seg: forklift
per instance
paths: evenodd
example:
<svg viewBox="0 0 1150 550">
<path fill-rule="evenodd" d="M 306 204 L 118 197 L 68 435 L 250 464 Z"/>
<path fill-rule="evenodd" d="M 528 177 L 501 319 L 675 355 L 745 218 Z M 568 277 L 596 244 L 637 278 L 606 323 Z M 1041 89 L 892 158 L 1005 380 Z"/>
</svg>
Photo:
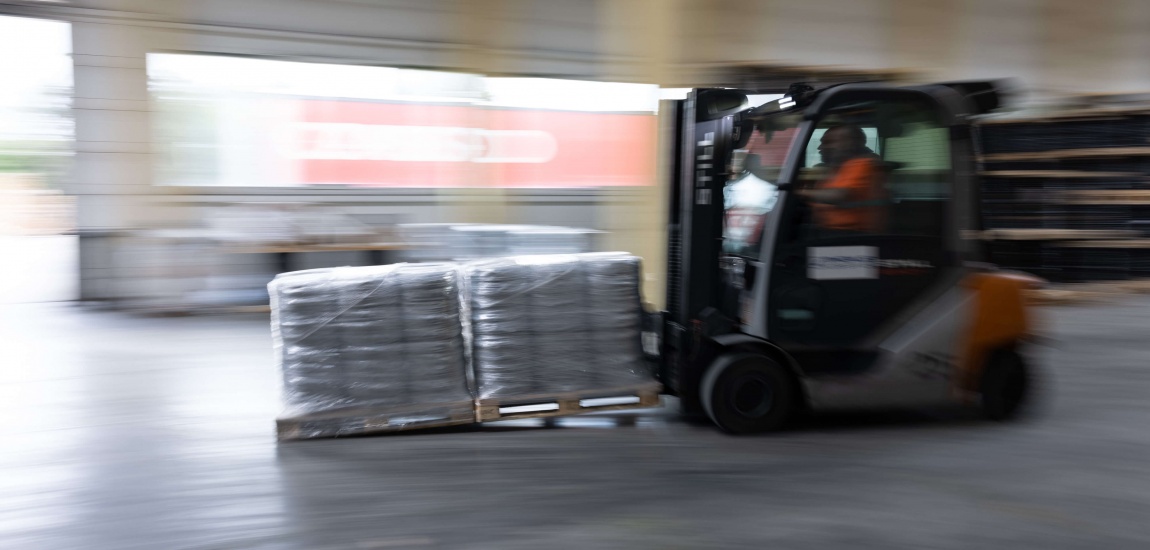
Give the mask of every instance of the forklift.
<svg viewBox="0 0 1150 550">
<path fill-rule="evenodd" d="M 1026 401 L 1033 380 L 1025 351 L 1032 323 L 1023 295 L 1042 281 L 1025 274 L 1001 271 L 984 261 L 979 232 L 976 118 L 998 107 L 1003 93 L 995 82 L 957 82 L 908 87 L 879 83 L 849 83 L 820 88 L 796 83 L 780 98 L 759 104 L 759 92 L 717 88 L 693 90 L 671 108 L 675 131 L 669 217 L 666 310 L 650 316 L 644 338 L 666 392 L 677 397 L 685 414 L 706 414 L 722 431 L 737 434 L 779 430 L 803 411 L 871 407 L 914 407 L 954 401 L 978 409 L 991 420 L 1014 418 Z M 853 152 L 868 169 L 864 182 L 842 183 L 843 151 L 827 144 L 846 135 L 854 142 Z M 819 189 L 848 188 L 838 199 L 820 198 Z M 862 186 L 872 190 L 863 201 L 846 198 Z M 867 218 L 866 224 L 843 225 L 842 221 Z"/>
</svg>

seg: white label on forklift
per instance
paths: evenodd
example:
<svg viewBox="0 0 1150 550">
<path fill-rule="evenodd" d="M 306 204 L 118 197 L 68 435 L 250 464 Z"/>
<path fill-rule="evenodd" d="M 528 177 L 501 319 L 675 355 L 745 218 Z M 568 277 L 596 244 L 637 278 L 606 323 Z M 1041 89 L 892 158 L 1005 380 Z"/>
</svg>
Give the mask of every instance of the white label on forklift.
<svg viewBox="0 0 1150 550">
<path fill-rule="evenodd" d="M 878 247 L 864 246 L 846 246 L 844 247 L 816 247 L 808 248 L 808 278 L 818 280 L 867 279 L 874 279 L 878 277 Z"/>
</svg>

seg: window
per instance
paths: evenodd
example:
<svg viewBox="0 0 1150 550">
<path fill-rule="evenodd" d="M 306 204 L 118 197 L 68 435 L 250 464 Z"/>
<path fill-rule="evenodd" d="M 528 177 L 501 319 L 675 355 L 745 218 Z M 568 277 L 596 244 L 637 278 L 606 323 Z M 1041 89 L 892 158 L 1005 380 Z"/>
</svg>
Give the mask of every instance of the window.
<svg viewBox="0 0 1150 550">
<path fill-rule="evenodd" d="M 5 77 L 0 88 L 0 192 L 58 190 L 66 178 L 73 146 L 74 129 L 71 109 L 72 89 L 71 29 L 69 23 L 19 17 L 0 16 L 0 71 Z M 24 202 L 4 200 L 0 210 L 0 220 L 11 214 L 5 207 Z"/>
<path fill-rule="evenodd" d="M 866 146 L 876 152 L 882 150 L 879 144 L 877 128 L 871 127 L 863 127 L 862 129 L 866 138 Z M 817 146 L 807 148 L 803 166 L 815 166 L 822 162 L 819 153 Z M 823 126 L 814 130 L 810 142 L 818 144 L 829 127 Z"/>
<path fill-rule="evenodd" d="M 729 179 L 724 186 L 724 218 L 723 247 L 725 253 L 757 259 L 760 253 L 762 237 L 767 217 L 774 209 L 778 201 L 777 179 L 793 142 L 797 137 L 797 128 L 801 119 L 799 114 L 789 113 L 769 117 L 757 122 L 746 148 L 734 151 Z"/>
<path fill-rule="evenodd" d="M 944 230 L 945 204 L 950 194 L 950 158 L 947 128 L 942 124 L 935 106 L 924 100 L 907 99 L 903 100 L 852 101 L 835 107 L 823 115 L 806 146 L 799 181 L 810 206 L 810 223 L 807 235 L 815 238 L 867 234 L 941 236 Z"/>
<path fill-rule="evenodd" d="M 655 180 L 657 85 L 530 78 L 498 78 L 438 71 L 278 61 L 232 57 L 167 54 L 148 55 L 149 88 L 154 101 L 159 182 L 170 185 L 205 186 L 342 186 L 408 188 L 481 187 L 574 188 L 651 185 Z"/>
</svg>

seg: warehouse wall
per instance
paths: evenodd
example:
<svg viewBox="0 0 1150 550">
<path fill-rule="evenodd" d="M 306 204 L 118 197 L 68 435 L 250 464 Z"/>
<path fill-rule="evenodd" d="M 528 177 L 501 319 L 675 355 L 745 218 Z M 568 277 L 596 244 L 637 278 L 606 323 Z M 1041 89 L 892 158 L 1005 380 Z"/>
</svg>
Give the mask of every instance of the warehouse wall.
<svg viewBox="0 0 1150 550">
<path fill-rule="evenodd" d="M 70 191 L 78 197 L 78 226 L 82 233 L 83 297 L 99 299 L 139 292 L 139 282 L 121 278 L 123 273 L 144 273 L 132 265 L 134 254 L 115 253 L 109 230 L 158 226 L 196 219 L 203 205 L 235 201 L 332 201 L 374 211 L 404 213 L 410 221 L 483 221 L 530 222 L 554 220 L 612 231 L 610 247 L 633 250 L 648 259 L 648 297 L 661 295 L 663 186 L 597 191 L 421 191 L 407 192 L 164 188 L 153 185 L 152 138 L 144 59 L 147 52 L 194 52 L 344 63 L 438 68 L 492 74 L 522 74 L 659 83 L 670 86 L 696 85 L 703 70 L 718 63 L 743 62 L 913 70 L 923 78 L 1017 77 L 1034 98 L 1057 93 L 1145 90 L 1150 84 L 1150 38 L 1142 31 L 1150 21 L 1150 3 L 1139 0 L 961 0 L 707 0 L 76 0 L 55 5 L 31 1 L 0 1 L 0 13 L 67 20 L 74 24 L 76 156 Z"/>
</svg>

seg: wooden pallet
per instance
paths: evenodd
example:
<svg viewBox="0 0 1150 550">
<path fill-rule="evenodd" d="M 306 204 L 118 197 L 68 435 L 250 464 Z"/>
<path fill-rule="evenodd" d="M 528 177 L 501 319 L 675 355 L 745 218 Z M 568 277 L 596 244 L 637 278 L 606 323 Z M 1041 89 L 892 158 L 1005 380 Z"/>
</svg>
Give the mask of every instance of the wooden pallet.
<svg viewBox="0 0 1150 550">
<path fill-rule="evenodd" d="M 647 383 L 642 385 L 573 392 L 519 396 L 515 397 L 478 399 L 476 403 L 476 420 L 481 423 L 501 420 L 565 416 L 604 411 L 649 408 L 658 406 L 660 402 L 661 385 L 657 383 Z M 603 404 L 583 403 L 588 400 L 598 399 L 627 398 L 638 398 L 636 402 Z M 544 410 L 526 410 L 534 406 L 542 406 L 555 407 Z M 525 410 L 512 410 L 523 407 Z"/>
<path fill-rule="evenodd" d="M 1127 189 L 1123 190 L 1102 189 L 1098 190 L 1065 190 L 1060 193 L 1060 202 L 1064 204 L 1091 205 L 1150 205 L 1150 189 Z"/>
<path fill-rule="evenodd" d="M 1032 124 L 1060 123 L 1075 121 L 1107 121 L 1122 120 L 1132 115 L 1140 115 L 1150 113 L 1149 107 L 1137 105 L 1129 106 L 1101 106 L 1067 109 L 1042 113 L 1035 113 L 1029 116 L 1005 118 L 990 118 L 978 121 L 978 126 L 1001 125 Z"/>
<path fill-rule="evenodd" d="M 988 154 L 979 158 L 982 162 L 1016 161 L 1045 161 L 1067 159 L 1106 158 L 1116 158 L 1150 156 L 1150 147 L 1103 147 L 1097 148 L 1063 149 L 1037 152 L 1005 153 Z"/>
<path fill-rule="evenodd" d="M 1150 239 L 1127 239 L 1125 240 L 1091 240 L 1075 241 L 1058 243 L 1058 246 L 1066 248 L 1082 248 L 1105 249 L 1145 249 L 1150 248 Z"/>
<path fill-rule="evenodd" d="M 983 231 L 977 235 L 983 240 L 992 241 L 998 240 L 1011 241 L 1043 241 L 1066 240 L 1108 240 L 1136 238 L 1141 234 L 1137 231 L 1125 230 L 1100 230 L 1078 229 L 992 229 Z"/>
<path fill-rule="evenodd" d="M 990 177 L 1033 178 L 1131 178 L 1145 175 L 1139 172 L 1113 172 L 1066 170 L 991 170 L 979 172 L 980 176 Z"/>
<path fill-rule="evenodd" d="M 290 417 L 281 417 L 276 420 L 278 440 L 291 440 L 351 436 L 472 424 L 476 422 L 474 404 L 471 400 L 454 402 L 426 404 L 398 407 L 376 407 L 336 410 Z"/>
</svg>

